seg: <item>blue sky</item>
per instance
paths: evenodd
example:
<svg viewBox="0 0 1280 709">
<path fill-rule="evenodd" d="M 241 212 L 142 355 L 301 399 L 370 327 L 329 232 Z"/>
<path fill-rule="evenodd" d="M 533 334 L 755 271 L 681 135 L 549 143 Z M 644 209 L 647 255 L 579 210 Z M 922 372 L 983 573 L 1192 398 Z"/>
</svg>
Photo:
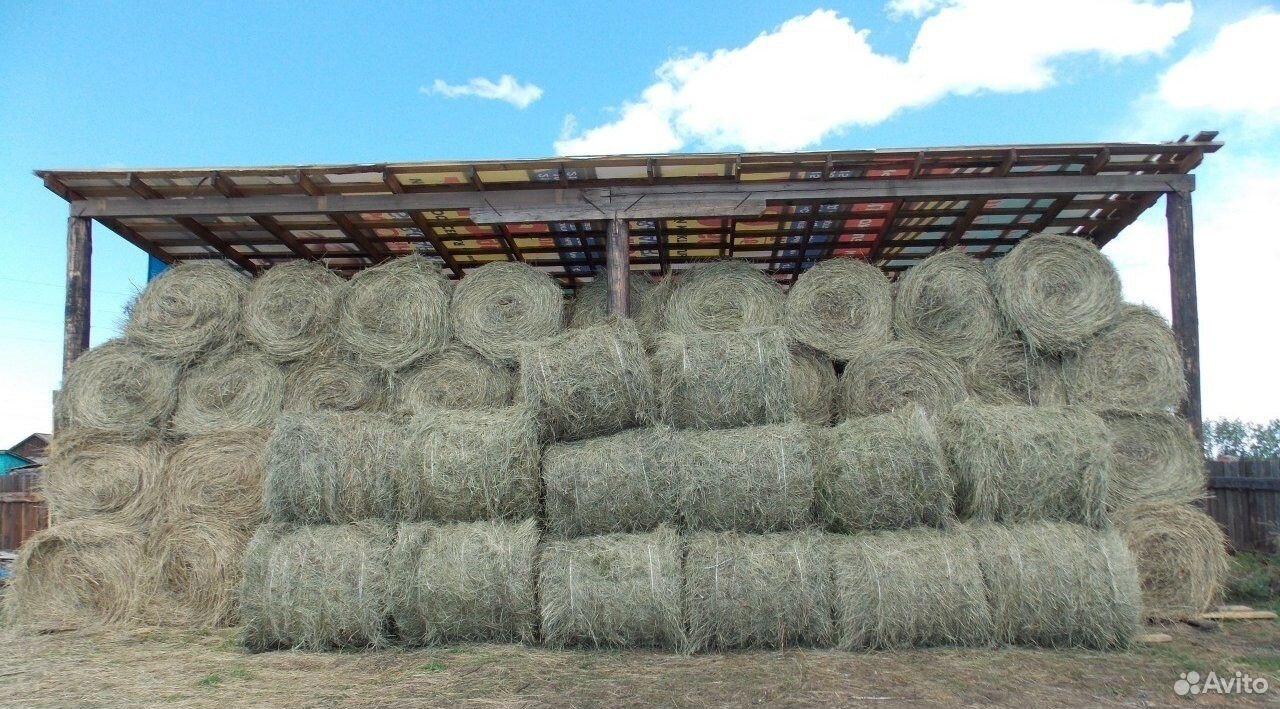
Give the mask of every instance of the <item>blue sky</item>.
<svg viewBox="0 0 1280 709">
<path fill-rule="evenodd" d="M 1205 128 L 1221 129 L 1229 147 L 1205 163 L 1196 202 L 1203 326 L 1206 413 L 1258 419 L 1280 417 L 1280 390 L 1271 360 L 1275 337 L 1259 326 L 1261 303 L 1280 301 L 1272 278 L 1280 262 L 1275 240 L 1249 226 L 1267 215 L 1258 203 L 1280 195 L 1280 98 L 1265 66 L 1280 68 L 1276 7 L 1251 1 L 1143 2 L 1136 0 L 895 0 L 881 2 L 652 3 L 641 12 L 616 3 L 312 3 L 301 13 L 287 3 L 2 3 L 0 9 L 0 255 L 10 274 L 0 281 L 0 377 L 0 447 L 49 425 L 48 400 L 59 379 L 66 205 L 31 176 L 31 168 L 227 165 L 539 156 L 557 153 L 719 149 L 813 149 L 1105 140 L 1164 140 Z M 95 238 L 92 342 L 115 335 L 125 299 L 145 281 L 145 256 L 100 226 Z M 1123 270 L 1127 295 L 1168 311 L 1162 211 L 1158 207 L 1107 249 Z M 1008 43 L 1027 27 L 1050 28 L 1029 43 Z M 468 94 L 473 78 L 494 82 L 476 84 L 493 99 Z M 763 100 L 770 88 L 783 89 L 784 100 Z M 968 28 L 981 28 L 985 39 L 969 41 Z M 1233 262 L 1243 248 L 1256 257 Z"/>
</svg>

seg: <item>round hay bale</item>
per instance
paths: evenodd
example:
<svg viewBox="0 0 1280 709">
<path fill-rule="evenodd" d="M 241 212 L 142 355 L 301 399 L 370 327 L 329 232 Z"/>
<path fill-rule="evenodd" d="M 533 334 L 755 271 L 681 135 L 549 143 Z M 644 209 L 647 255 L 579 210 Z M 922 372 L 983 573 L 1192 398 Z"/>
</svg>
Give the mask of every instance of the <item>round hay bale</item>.
<svg viewBox="0 0 1280 709">
<path fill-rule="evenodd" d="M 643 532 L 677 522 L 679 482 L 671 453 L 672 431 L 659 427 L 635 429 L 605 437 L 549 446 L 543 455 L 542 478 L 544 487 L 546 528 L 550 534 L 566 538 L 620 532 Z"/>
<path fill-rule="evenodd" d="M 686 335 L 706 333 L 732 332 L 778 325 L 782 320 L 785 296 L 779 285 L 748 261 L 728 259 L 694 264 L 682 273 L 669 292 L 663 310 L 662 329 L 669 333 Z"/>
<path fill-rule="evenodd" d="M 110 514 L 120 522 L 142 527 L 151 519 L 156 501 L 154 490 L 161 480 L 166 451 L 163 445 L 154 441 L 135 443 L 117 441 L 99 434 L 83 433 L 61 433 L 54 437 L 41 483 L 49 504 L 51 520 L 58 523 Z"/>
<path fill-rule="evenodd" d="M 170 516 L 177 518 L 217 520 L 234 528 L 251 530 L 265 519 L 263 496 L 265 473 L 265 455 L 268 433 L 264 431 L 245 432 L 217 433 L 191 437 L 175 446 L 165 462 L 159 488 L 162 505 Z"/>
<path fill-rule="evenodd" d="M 730 333 L 712 333 L 660 336 L 652 361 L 658 384 L 661 421 L 678 428 L 716 429 L 785 422 L 794 417 L 791 384 L 792 355 L 786 336 L 776 328 Z"/>
<path fill-rule="evenodd" d="M 178 384 L 178 400 L 170 428 L 176 435 L 185 436 L 231 431 L 262 430 L 270 427 L 281 410 L 285 387 L 284 374 L 280 367 L 259 352 L 245 349 L 234 351 L 198 364 L 185 372 Z"/>
<path fill-rule="evenodd" d="M 173 266 L 150 282 L 133 303 L 124 330 L 126 341 L 139 347 L 151 357 L 183 363 L 189 363 L 231 344 L 240 331 L 243 305 L 250 279 L 223 261 L 188 261 Z"/>
<path fill-rule="evenodd" d="M 1069 404 L 1066 386 L 1063 376 L 1063 357 L 1053 356 L 1037 356 L 1032 358 L 1032 395 L 1034 404 L 1038 406 L 1065 406 Z"/>
<path fill-rule="evenodd" d="M 1041 522 L 1009 526 L 985 524 L 971 526 L 968 531 L 975 543 L 986 587 L 997 642 L 1048 647 L 1081 647 L 1099 649 L 1126 648 L 1139 628 L 1140 594 L 1136 566 L 1124 542 L 1114 530 L 1098 531 L 1072 524 Z"/>
<path fill-rule="evenodd" d="M 1160 410 L 1177 406 L 1187 394 L 1182 360 L 1172 332 L 1161 315 L 1146 306 L 1125 305 L 1112 323 L 1089 340 L 1079 352 L 1065 360 L 1062 374 L 1070 403 L 1098 409 Z"/>
<path fill-rule="evenodd" d="M 667 304 L 678 279 L 676 273 L 670 272 L 660 277 L 638 305 L 639 309 L 634 316 L 637 328 L 648 344 L 662 331 Z"/>
<path fill-rule="evenodd" d="M 1116 515 L 1116 526 L 1136 561 L 1141 586 L 1144 617 L 1162 620 L 1184 620 L 1203 613 L 1218 599 L 1228 573 L 1227 542 L 1219 525 L 1202 511 L 1184 504 L 1162 501 L 1131 506 Z"/>
<path fill-rule="evenodd" d="M 1176 416 L 1166 413 L 1143 413 L 1112 411 L 1103 414 L 1112 439 L 1112 459 L 1107 495 L 1108 509 L 1113 512 L 1138 503 L 1151 501 L 1190 502 L 1204 497 L 1204 457 L 1187 422 Z"/>
<path fill-rule="evenodd" d="M 458 642 L 533 642 L 538 626 L 538 607 L 534 584 L 536 555 L 539 536 L 535 519 L 521 522 L 483 522 L 440 525 L 403 523 L 399 527 L 391 558 L 392 613 L 399 637 L 407 643 L 428 645 Z"/>
<path fill-rule="evenodd" d="M 307 359 L 287 364 L 284 369 L 284 391 L 282 405 L 283 411 L 304 413 L 320 411 L 364 411 L 375 412 L 383 409 L 388 395 L 381 371 L 359 361 L 346 353 L 324 350 Z"/>
<path fill-rule="evenodd" d="M 782 648 L 796 646 L 830 647 L 834 638 L 830 565 L 823 534 L 806 532 L 753 535 L 733 532 L 692 534 L 686 537 L 685 580 L 685 604 L 688 621 L 690 650 L 753 648 Z"/>
<path fill-rule="evenodd" d="M 261 526 L 248 545 L 244 558 L 239 613 L 243 628 L 243 644 L 252 651 L 292 648 L 314 651 L 332 648 L 376 648 L 388 645 L 386 620 L 391 612 L 389 558 L 395 532 L 383 524 L 364 522 L 346 525 L 299 526 L 272 524 Z"/>
<path fill-rule="evenodd" d="M 1111 262 L 1090 242 L 1080 237 L 1048 234 L 1038 234 L 1025 238 L 995 265 L 993 279 L 996 297 L 1007 320 L 1021 332 L 1034 349 L 1047 353 L 1059 353 L 1078 349 L 1093 335 L 1111 322 L 1119 312 L 1122 300 L 1120 279 Z"/>
<path fill-rule="evenodd" d="M 101 432 L 132 440 L 139 440 L 156 437 L 162 434 L 176 404 L 176 383 L 178 379 L 178 368 L 171 363 L 150 358 L 139 348 L 117 339 L 86 351 L 71 364 L 63 380 L 62 389 L 56 401 L 55 416 L 59 431 L 81 430 Z"/>
<path fill-rule="evenodd" d="M 955 482 L 949 473 L 938 436 L 924 411 L 917 406 L 887 414 L 850 420 L 838 425 L 828 433 L 831 447 L 827 465 L 819 465 L 815 484 L 817 518 L 835 532 L 895 529 L 924 525 L 943 527 L 954 521 Z"/>
<path fill-rule="evenodd" d="M 156 581 L 157 591 L 149 613 L 149 619 L 158 625 L 186 628 L 211 628 L 235 625 L 243 555 L 250 533 L 241 527 L 208 517 L 199 518 L 180 516 L 166 519 L 149 535 L 145 549 L 146 557 L 153 569 L 149 572 Z"/>
<path fill-rule="evenodd" d="M 615 318 L 590 327 L 572 330 L 529 346 L 520 357 L 521 398 L 533 409 L 547 440 L 568 441 L 611 434 L 631 427 L 653 424 L 655 417 L 655 383 L 641 339 L 634 325 L 628 320 Z"/>
<path fill-rule="evenodd" d="M 797 420 L 817 426 L 825 426 L 830 424 L 833 416 L 834 396 L 839 381 L 834 367 L 830 359 L 803 346 L 794 346 L 791 351 L 792 365 L 790 372 L 790 383 L 793 405 L 793 412 Z"/>
<path fill-rule="evenodd" d="M 499 409 L 513 404 L 518 375 L 509 368 L 486 359 L 474 351 L 459 345 L 454 345 L 407 371 L 396 375 L 392 380 L 391 387 L 395 410 L 399 413 L 414 415 L 442 409 Z"/>
<path fill-rule="evenodd" d="M 981 403 L 997 405 L 1031 405 L 1036 403 L 1036 383 L 1038 356 L 1019 339 L 1005 338 L 985 346 L 964 364 L 964 373 L 969 396 Z"/>
<path fill-rule="evenodd" d="M 1066 521 L 1097 527 L 1106 525 L 1106 493 L 1110 470 L 1111 448 L 1105 423 L 1091 411 L 1075 408 L 1000 406 L 968 404 L 955 407 L 940 427 L 941 438 L 957 483 L 957 509 L 962 519 L 1011 523 L 1041 520 Z"/>
<path fill-rule="evenodd" d="M 613 534 L 545 543 L 541 555 L 539 586 L 544 644 L 553 647 L 582 646 L 594 648 L 626 648 L 649 647 L 683 651 L 686 645 L 682 614 L 681 552 L 678 537 L 671 528 L 663 526 L 652 532 L 640 534 Z"/>
<path fill-rule="evenodd" d="M 244 306 L 243 329 L 245 339 L 277 362 L 285 363 L 306 359 L 333 340 L 337 298 L 344 280 L 321 263 L 309 261 L 293 261 L 274 266 L 264 274 L 254 279 L 249 288 Z"/>
<path fill-rule="evenodd" d="M 343 346 L 366 365 L 387 371 L 400 370 L 427 356 L 440 351 L 448 344 L 450 336 L 449 308 L 453 285 L 434 263 L 423 256 L 415 254 L 390 260 L 372 268 L 361 270 L 338 291 L 336 332 Z"/>
<path fill-rule="evenodd" d="M 572 300 L 568 321 L 568 328 L 582 328 L 599 324 L 611 318 L 607 309 L 608 279 L 602 270 L 597 273 L 593 280 L 578 288 Z M 646 308 L 646 302 L 656 286 L 646 274 L 633 272 L 629 276 L 628 318 L 637 318 Z"/>
<path fill-rule="evenodd" d="M 964 373 L 955 363 L 921 347 L 904 342 L 891 342 L 876 348 L 864 350 L 848 361 L 840 379 L 841 412 L 846 419 L 886 413 L 905 406 L 918 405 L 932 415 L 945 413 L 950 407 L 964 400 L 967 395 Z"/>
<path fill-rule="evenodd" d="M 525 263 L 504 261 L 489 263 L 467 274 L 458 285 L 452 301 L 452 324 L 455 335 L 461 343 L 494 361 L 511 363 L 518 359 L 523 344 L 558 334 L 563 328 L 564 294 L 558 282 L 549 275 Z"/>
<path fill-rule="evenodd" d="M 820 262 L 799 277 L 788 293 L 785 305 L 785 321 L 787 332 L 796 340 L 841 362 L 851 359 L 864 349 L 880 347 L 890 341 L 893 306 L 890 283 L 880 269 L 860 260 L 845 258 L 836 258 Z"/>
<path fill-rule="evenodd" d="M 950 359 L 967 360 L 996 343 L 1004 333 L 1004 326 L 991 284 L 990 272 L 987 266 L 958 249 L 951 249 L 930 256 L 908 270 L 895 282 L 897 286 L 893 314 L 893 329 L 899 338 L 910 341 Z"/>
<path fill-rule="evenodd" d="M 850 536 L 830 535 L 829 544 L 834 582 L 834 604 L 837 647 L 846 650 L 890 650 L 943 645 L 980 646 L 990 644 L 994 629 L 977 552 L 969 535 L 932 529 L 911 529 Z"/>
</svg>

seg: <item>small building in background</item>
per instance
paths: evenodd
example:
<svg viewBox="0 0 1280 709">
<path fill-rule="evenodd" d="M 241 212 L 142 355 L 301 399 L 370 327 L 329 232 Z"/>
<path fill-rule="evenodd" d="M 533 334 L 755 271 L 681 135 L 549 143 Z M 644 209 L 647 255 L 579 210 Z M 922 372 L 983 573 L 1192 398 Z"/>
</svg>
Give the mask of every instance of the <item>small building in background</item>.
<svg viewBox="0 0 1280 709">
<path fill-rule="evenodd" d="M 0 475 L 8 475 L 13 469 L 34 465 L 42 465 L 46 462 L 49 443 L 52 435 L 43 433 L 33 433 L 7 449 L 0 451 Z"/>
</svg>

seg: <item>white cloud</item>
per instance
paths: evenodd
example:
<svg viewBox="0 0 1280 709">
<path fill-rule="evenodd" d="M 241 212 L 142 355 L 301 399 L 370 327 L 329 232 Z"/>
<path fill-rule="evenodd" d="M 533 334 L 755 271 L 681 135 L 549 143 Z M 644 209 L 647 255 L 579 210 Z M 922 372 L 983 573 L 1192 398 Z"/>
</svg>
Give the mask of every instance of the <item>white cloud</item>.
<svg viewBox="0 0 1280 709">
<path fill-rule="evenodd" d="M 890 0 L 885 6 L 891 18 L 896 19 L 911 17 L 917 18 L 927 14 L 948 1 L 946 0 Z"/>
<path fill-rule="evenodd" d="M 1235 116 L 1250 122 L 1280 123 L 1280 84 L 1272 75 L 1280 65 L 1280 13 L 1265 11 L 1222 27 L 1209 46 L 1192 53 L 1172 66 L 1160 79 L 1156 96 L 1164 106 L 1181 111 L 1194 111 L 1217 115 Z"/>
<path fill-rule="evenodd" d="M 543 96 L 543 89 L 532 83 L 521 84 L 511 75 L 503 74 L 497 82 L 481 77 L 473 78 L 465 84 L 450 84 L 441 79 L 436 79 L 430 87 L 423 86 L 419 89 L 423 93 L 435 93 L 450 98 L 468 96 L 486 99 L 504 101 L 522 110 Z"/>
</svg>

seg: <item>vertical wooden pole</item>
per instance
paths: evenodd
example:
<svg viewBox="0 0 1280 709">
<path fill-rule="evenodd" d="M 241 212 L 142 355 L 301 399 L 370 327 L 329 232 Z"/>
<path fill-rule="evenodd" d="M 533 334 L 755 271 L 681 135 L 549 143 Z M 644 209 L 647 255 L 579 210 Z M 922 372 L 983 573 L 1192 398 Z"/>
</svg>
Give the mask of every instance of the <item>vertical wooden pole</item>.
<svg viewBox="0 0 1280 709">
<path fill-rule="evenodd" d="M 1172 191 L 1165 194 L 1166 206 L 1171 294 L 1172 325 L 1181 354 L 1187 386 L 1187 395 L 1180 412 L 1191 425 L 1198 440 L 1202 440 L 1202 425 L 1197 291 L 1195 271 L 1192 204 L 1190 192 Z"/>
<path fill-rule="evenodd" d="M 629 317 L 629 232 L 626 219 L 616 215 L 607 225 L 606 259 L 606 273 L 608 281 L 607 300 L 609 314 L 620 317 Z"/>
<path fill-rule="evenodd" d="M 64 345 L 63 372 L 64 376 L 72 362 L 89 347 L 91 264 L 92 242 L 91 219 L 73 216 L 68 218 L 67 233 L 66 276 L 66 293 L 64 317 Z"/>
</svg>

